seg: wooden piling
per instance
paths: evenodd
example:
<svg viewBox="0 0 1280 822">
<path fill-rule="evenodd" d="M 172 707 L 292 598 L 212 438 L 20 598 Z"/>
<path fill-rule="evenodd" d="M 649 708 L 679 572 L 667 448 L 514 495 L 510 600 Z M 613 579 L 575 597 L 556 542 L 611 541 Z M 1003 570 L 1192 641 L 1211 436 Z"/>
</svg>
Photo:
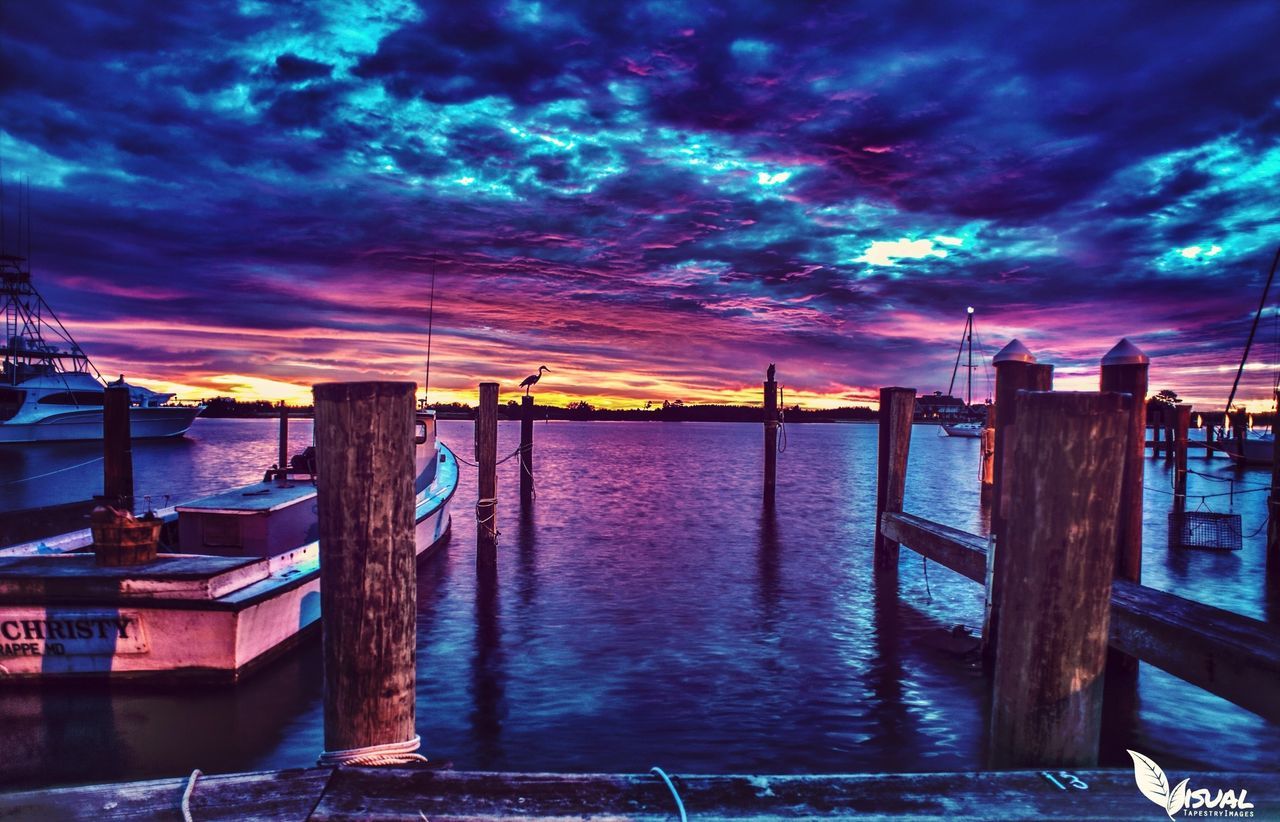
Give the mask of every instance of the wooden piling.
<svg viewBox="0 0 1280 822">
<path fill-rule="evenodd" d="M 883 534 L 880 523 L 884 512 L 902 512 L 915 397 L 915 388 L 887 387 L 880 390 L 878 472 L 874 562 L 875 576 L 896 578 L 900 545 Z"/>
<path fill-rule="evenodd" d="M 520 496 L 522 504 L 526 504 L 532 501 L 534 494 L 534 464 L 533 453 L 534 431 L 534 398 L 530 396 L 523 396 L 522 400 L 521 413 L 521 431 L 519 461 L 520 467 Z"/>
<path fill-rule="evenodd" d="M 1205 456 L 1207 458 L 1213 456 L 1215 450 L 1214 445 L 1216 425 L 1211 421 L 1211 417 L 1207 415 L 1202 415 L 1202 421 L 1204 426 L 1205 436 L 1204 440 Z"/>
<path fill-rule="evenodd" d="M 288 447 L 289 411 L 285 403 L 281 400 L 279 411 L 279 449 L 278 464 L 279 472 L 277 476 L 278 483 L 283 486 L 288 483 L 288 462 L 289 458 Z"/>
<path fill-rule="evenodd" d="M 1012 436 L 1006 533 L 998 555 L 1004 556 L 1006 586 L 999 592 L 999 633 L 994 677 L 989 753 L 992 768 L 1088 767 L 1097 763 L 1105 653 L 1109 636 L 1110 606 L 1120 493 L 1130 424 L 1130 397 L 1115 393 L 1023 392 L 1017 396 L 1017 426 Z"/>
<path fill-rule="evenodd" d="M 1268 499 L 1268 514 L 1266 556 L 1266 586 L 1274 590 L 1280 590 L 1280 436 L 1276 436 L 1273 445 L 1271 484 Z M 1280 409 L 1280 391 L 1277 391 L 1275 397 L 1277 408 Z M 1273 432 L 1276 427 L 1273 423 Z"/>
<path fill-rule="evenodd" d="M 103 486 L 104 501 L 123 510 L 132 511 L 134 504 L 134 485 L 131 448 L 130 395 L 128 386 L 121 384 L 112 384 L 107 386 L 104 393 L 103 422 L 104 441 Z"/>
<path fill-rule="evenodd" d="M 995 418 L 995 404 L 989 404 L 986 409 L 986 417 L 980 440 L 981 459 L 980 476 L 980 503 L 991 504 L 994 494 Z"/>
<path fill-rule="evenodd" d="M 1133 398 L 1130 410 L 1124 469 L 1119 505 L 1120 509 L 1115 559 L 1115 576 L 1134 582 L 1141 581 L 1146 421 L 1149 363 L 1147 355 L 1127 339 L 1121 339 L 1101 360 L 1100 391 L 1127 393 Z"/>
<path fill-rule="evenodd" d="M 1185 404 L 1179 404 L 1173 409 L 1174 423 L 1173 453 L 1174 457 L 1174 506 L 1177 511 L 1185 511 L 1187 490 L 1188 456 L 1188 436 L 1192 406 Z"/>
<path fill-rule="evenodd" d="M 777 446 L 778 431 L 777 384 L 773 377 L 773 367 L 771 364 L 766 381 L 763 383 L 764 399 L 764 468 L 763 499 L 766 505 L 772 505 L 775 499 L 776 481 Z"/>
<path fill-rule="evenodd" d="M 983 634 L 983 654 L 984 670 L 990 673 L 994 666 L 999 610 L 997 592 L 1002 583 L 1003 554 L 998 545 L 1003 537 L 1004 522 L 1002 512 L 1008 505 L 1005 478 L 1010 469 L 1008 463 L 1008 442 L 1016 421 L 1016 409 L 1014 398 L 1019 390 L 1045 391 L 1052 388 L 1053 365 L 1037 363 L 1033 354 L 1019 341 L 1014 339 L 992 359 L 996 372 L 995 423 L 991 531 L 997 545 L 989 558 L 994 566 L 988 577 L 991 583 L 986 595 L 987 606 Z"/>
<path fill-rule="evenodd" d="M 497 530 L 496 509 L 497 498 L 496 472 L 498 383 L 487 382 L 479 384 L 479 400 L 475 434 L 476 461 L 478 465 L 478 500 L 476 506 L 477 528 L 477 570 L 486 574 L 496 568 Z"/>
<path fill-rule="evenodd" d="M 354 382 L 316 385 L 314 389 L 324 675 L 324 736 L 326 753 L 415 741 L 416 583 L 414 521 L 414 383 L 403 382 Z"/>
</svg>

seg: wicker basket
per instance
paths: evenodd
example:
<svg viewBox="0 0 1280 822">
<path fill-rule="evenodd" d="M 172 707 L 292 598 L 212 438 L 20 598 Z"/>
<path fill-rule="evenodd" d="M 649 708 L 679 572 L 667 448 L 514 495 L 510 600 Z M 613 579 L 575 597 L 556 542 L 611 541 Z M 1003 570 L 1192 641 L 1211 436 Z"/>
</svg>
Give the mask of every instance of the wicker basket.
<svg viewBox="0 0 1280 822">
<path fill-rule="evenodd" d="M 156 559 L 162 521 L 158 519 L 104 523 L 93 523 L 91 527 L 97 564 L 104 566 L 129 566 L 147 563 Z"/>
</svg>

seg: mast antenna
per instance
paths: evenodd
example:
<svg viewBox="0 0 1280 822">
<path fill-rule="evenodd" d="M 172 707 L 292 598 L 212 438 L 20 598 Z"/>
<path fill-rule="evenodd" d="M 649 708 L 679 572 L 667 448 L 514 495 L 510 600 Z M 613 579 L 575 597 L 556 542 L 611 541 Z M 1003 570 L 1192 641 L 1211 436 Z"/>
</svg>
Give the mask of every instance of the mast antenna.
<svg viewBox="0 0 1280 822">
<path fill-rule="evenodd" d="M 434 295 L 436 275 L 436 259 L 433 255 L 432 262 L 429 308 L 428 344 L 426 362 L 426 369 L 424 385 L 424 407 L 429 406 L 429 387 L 433 330 L 434 304 Z"/>
</svg>

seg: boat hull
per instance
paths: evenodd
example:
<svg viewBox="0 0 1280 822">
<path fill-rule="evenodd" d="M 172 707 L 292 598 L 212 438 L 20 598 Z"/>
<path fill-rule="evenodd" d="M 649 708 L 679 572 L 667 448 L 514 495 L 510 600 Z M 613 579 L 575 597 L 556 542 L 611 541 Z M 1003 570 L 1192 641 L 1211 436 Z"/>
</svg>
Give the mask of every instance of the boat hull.
<svg viewBox="0 0 1280 822">
<path fill-rule="evenodd" d="M 981 423 L 959 423 L 957 424 L 944 424 L 942 427 L 949 437 L 965 438 L 981 438 L 984 425 Z"/>
<path fill-rule="evenodd" d="M 101 408 L 58 413 L 33 421 L 0 423 L 0 443 L 103 440 L 103 413 Z M 135 439 L 176 437 L 185 434 L 203 408 L 199 406 L 160 406 L 156 407 L 135 407 L 130 409 L 130 436 Z"/>
<path fill-rule="evenodd" d="M 163 680 L 174 679 L 233 684 L 298 643 L 320 623 L 319 542 L 312 542 L 287 553 L 259 558 L 174 554 L 161 556 L 161 560 L 201 562 L 222 570 L 193 583 L 185 577 L 162 580 L 123 578 L 127 572 L 113 571 L 120 578 L 104 586 L 101 598 L 79 596 L 65 601 L 56 595 L 27 598 L 6 587 L 5 577 L 0 574 L 0 682 L 95 678 Z M 449 506 L 458 482 L 457 461 L 442 445 L 432 481 L 416 495 L 416 552 L 420 559 L 444 544 L 451 525 Z M 61 562 L 73 573 L 76 565 L 93 566 L 93 555 L 68 551 L 60 556 L 25 551 L 5 554 L 17 561 Z"/>
</svg>

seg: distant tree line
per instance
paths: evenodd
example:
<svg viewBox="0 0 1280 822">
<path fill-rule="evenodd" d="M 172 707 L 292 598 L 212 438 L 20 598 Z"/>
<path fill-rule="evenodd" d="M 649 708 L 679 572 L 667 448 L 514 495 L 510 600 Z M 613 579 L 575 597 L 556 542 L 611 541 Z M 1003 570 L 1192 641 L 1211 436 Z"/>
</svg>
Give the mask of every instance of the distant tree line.
<svg viewBox="0 0 1280 822">
<path fill-rule="evenodd" d="M 687 404 L 678 399 L 664 401 L 660 404 L 649 402 L 643 408 L 623 409 L 597 408 L 585 400 L 573 402 L 564 407 L 534 404 L 535 419 L 574 420 L 692 421 L 713 422 L 762 422 L 762 407 L 721 404 Z M 227 397 L 216 397 L 200 401 L 207 406 L 202 416 L 217 418 L 257 418 L 278 417 L 281 404 L 263 400 L 246 401 Z M 874 410 L 862 406 L 815 410 L 794 405 L 783 409 L 785 422 L 832 422 L 838 420 L 875 420 L 877 415 Z M 440 419 L 475 419 L 475 407 L 463 403 L 433 404 Z M 512 400 L 499 407 L 500 416 L 511 419 L 519 419 L 522 412 L 519 401 Z M 312 415 L 312 406 L 289 406 L 291 415 L 303 417 Z"/>
</svg>

